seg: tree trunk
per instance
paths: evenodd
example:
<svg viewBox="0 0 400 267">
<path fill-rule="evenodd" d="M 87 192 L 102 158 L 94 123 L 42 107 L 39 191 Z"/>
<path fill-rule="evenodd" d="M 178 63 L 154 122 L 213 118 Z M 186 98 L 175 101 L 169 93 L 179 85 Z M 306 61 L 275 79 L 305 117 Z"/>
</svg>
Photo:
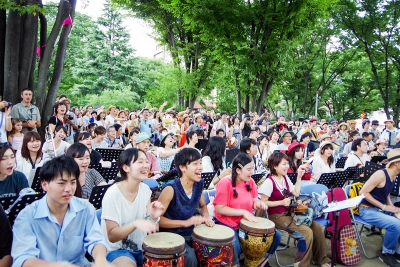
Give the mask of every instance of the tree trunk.
<svg viewBox="0 0 400 267">
<path fill-rule="evenodd" d="M 251 109 L 252 112 L 255 112 L 256 111 L 257 101 L 257 90 L 254 90 L 252 94 Z"/>
<path fill-rule="evenodd" d="M 41 55 L 41 60 L 39 65 L 38 84 L 36 100 L 37 98 L 37 104 L 39 110 L 43 110 L 46 100 L 46 88 L 48 75 L 48 71 L 50 66 L 51 61 L 51 57 L 53 53 L 55 45 L 61 29 L 63 21 L 69 16 L 71 10 L 71 6 L 70 2 L 65 0 L 61 0 L 59 6 L 57 15 L 56 20 L 47 41 L 46 48 L 43 55 Z"/>
<path fill-rule="evenodd" d="M 264 76 L 264 81 L 262 86 L 262 90 L 261 92 L 258 100 L 256 112 L 259 113 L 260 113 L 263 105 L 265 101 L 266 97 L 268 94 L 273 84 L 273 79 L 269 79 L 266 74 L 265 78 Z"/>
<path fill-rule="evenodd" d="M 195 94 L 194 96 L 189 98 L 189 106 L 188 104 L 189 108 L 193 109 L 194 105 L 195 105 L 196 99 L 197 98 Z"/>
<path fill-rule="evenodd" d="M 0 95 L 3 96 L 4 94 L 4 67 L 5 51 L 5 47 L 7 20 L 6 22 L 7 16 L 6 11 L 1 9 L 0 9 Z"/>
<path fill-rule="evenodd" d="M 246 93 L 244 96 L 244 108 L 246 113 L 248 113 L 250 111 L 249 108 L 249 95 Z"/>
<path fill-rule="evenodd" d="M 236 99 L 237 113 L 239 118 L 243 117 L 242 116 L 241 105 L 241 97 L 239 84 L 238 75 L 237 71 L 235 71 L 235 79 L 236 95 Z"/>
<path fill-rule="evenodd" d="M 19 94 L 18 90 L 19 64 L 19 58 L 21 35 L 21 29 L 22 25 L 21 21 L 21 17 L 17 12 L 10 10 L 8 17 L 8 21 L 6 31 L 5 51 L 4 70 L 4 93 L 3 95 L 5 100 L 15 103 L 18 102 L 18 98 Z"/>
</svg>

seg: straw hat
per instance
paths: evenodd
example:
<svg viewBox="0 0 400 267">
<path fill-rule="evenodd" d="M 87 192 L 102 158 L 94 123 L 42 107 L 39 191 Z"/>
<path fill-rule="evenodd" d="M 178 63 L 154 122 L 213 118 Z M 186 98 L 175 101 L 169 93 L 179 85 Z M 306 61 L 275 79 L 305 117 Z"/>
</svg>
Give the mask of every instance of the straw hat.
<svg viewBox="0 0 400 267">
<path fill-rule="evenodd" d="M 377 146 L 382 143 L 386 143 L 384 144 L 388 145 L 388 142 L 384 139 L 378 139 L 375 144 L 375 146 Z"/>
<path fill-rule="evenodd" d="M 345 132 L 346 131 L 350 130 L 349 129 L 349 127 L 347 123 L 343 122 L 339 124 L 338 127 L 339 131 L 341 128 L 341 126 L 344 126 L 342 125 L 346 126 Z"/>
<path fill-rule="evenodd" d="M 333 143 L 328 141 L 323 141 L 325 142 L 321 142 L 319 148 L 321 149 L 325 146 L 329 144 L 333 146 Z"/>
<path fill-rule="evenodd" d="M 320 141 L 322 141 L 327 138 L 331 138 L 332 137 L 328 134 L 323 134 L 320 139 L 322 140 Z"/>
<path fill-rule="evenodd" d="M 394 124 L 394 121 L 390 119 L 385 121 L 384 122 L 385 125 L 387 122 L 390 122 Z"/>
<path fill-rule="evenodd" d="M 357 123 L 356 120 L 349 120 L 349 124 L 356 124 Z"/>
<path fill-rule="evenodd" d="M 393 149 L 388 152 L 387 157 L 388 162 L 386 166 L 386 168 L 389 168 L 392 162 L 393 163 L 399 161 L 400 161 L 400 148 L 396 149 Z"/>
</svg>

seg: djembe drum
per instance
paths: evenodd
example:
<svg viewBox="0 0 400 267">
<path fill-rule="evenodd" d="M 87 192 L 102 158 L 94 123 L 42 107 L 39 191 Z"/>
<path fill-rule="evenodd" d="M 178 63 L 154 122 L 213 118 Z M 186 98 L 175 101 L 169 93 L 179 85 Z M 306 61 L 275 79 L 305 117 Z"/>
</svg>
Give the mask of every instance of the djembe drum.
<svg viewBox="0 0 400 267">
<path fill-rule="evenodd" d="M 240 222 L 239 229 L 239 239 L 241 246 L 243 252 L 245 256 L 245 260 L 244 265 L 250 267 L 258 267 L 272 243 L 275 233 L 275 224 L 271 221 L 265 218 L 257 217 L 258 222 L 251 222 L 243 218 Z"/>
<path fill-rule="evenodd" d="M 184 267 L 185 240 L 182 236 L 172 233 L 160 232 L 145 236 L 143 242 L 143 267 L 164 267 L 169 266 L 180 267 Z"/>
<path fill-rule="evenodd" d="M 234 232 L 231 228 L 221 225 L 216 225 L 212 227 L 209 227 L 203 224 L 194 228 L 192 236 L 193 242 L 193 248 L 196 254 L 200 267 L 210 267 L 227 266 L 231 266 L 233 258 L 233 246 L 235 238 Z"/>
</svg>

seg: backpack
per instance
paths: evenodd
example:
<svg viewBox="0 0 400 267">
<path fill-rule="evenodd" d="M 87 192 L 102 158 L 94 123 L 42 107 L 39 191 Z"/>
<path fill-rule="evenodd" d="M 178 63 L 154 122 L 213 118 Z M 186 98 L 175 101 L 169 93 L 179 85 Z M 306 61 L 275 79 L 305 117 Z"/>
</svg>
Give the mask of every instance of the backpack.
<svg viewBox="0 0 400 267">
<path fill-rule="evenodd" d="M 312 209 L 312 219 L 320 218 L 323 214 L 323 209 L 325 209 L 328 203 L 328 199 L 324 191 L 322 195 L 320 195 L 314 191 L 311 196 L 304 194 L 298 195 L 300 196 L 296 198 L 296 200 L 309 201 L 309 208 Z"/>
<path fill-rule="evenodd" d="M 363 182 L 356 182 L 352 184 L 351 184 L 349 192 L 349 198 L 351 198 L 359 196 L 359 193 L 364 184 Z M 359 213 L 358 206 L 354 207 L 352 209 L 354 215 L 359 215 Z"/>
<path fill-rule="evenodd" d="M 354 265 L 360 262 L 361 257 L 358 242 L 355 231 L 350 218 L 350 214 L 348 209 L 344 209 L 339 211 L 339 219 L 337 222 L 337 228 L 335 232 L 336 223 L 336 212 L 331 212 L 327 215 L 330 222 L 330 225 L 326 227 L 326 231 L 331 234 L 331 243 L 332 249 L 335 245 L 335 254 L 331 257 L 334 257 L 335 261 L 341 264 L 346 265 Z M 334 188 L 329 190 L 328 195 L 328 202 L 346 200 L 347 198 L 343 189 L 341 188 Z M 334 238 L 335 233 L 336 233 L 336 238 Z"/>
</svg>

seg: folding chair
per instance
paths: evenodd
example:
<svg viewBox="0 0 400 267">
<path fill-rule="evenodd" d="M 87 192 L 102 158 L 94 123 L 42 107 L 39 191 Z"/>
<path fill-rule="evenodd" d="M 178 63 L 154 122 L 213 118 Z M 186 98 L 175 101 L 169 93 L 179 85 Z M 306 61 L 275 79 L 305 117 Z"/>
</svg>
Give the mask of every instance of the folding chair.
<svg viewBox="0 0 400 267">
<path fill-rule="evenodd" d="M 363 230 L 365 226 L 369 227 L 373 227 L 374 226 L 370 224 L 365 221 L 359 216 L 354 214 L 351 208 L 349 210 L 350 212 L 357 237 L 358 240 L 364 255 L 367 259 L 372 259 L 378 257 L 378 255 L 372 257 L 367 255 L 366 251 L 365 250 L 364 245 L 362 242 L 361 235 Z M 348 185 L 344 188 L 346 196 L 348 199 L 349 197 L 351 185 Z M 361 229 L 359 229 L 358 224 L 361 224 Z"/>
<path fill-rule="evenodd" d="M 313 193 L 316 193 L 320 195 L 324 192 L 327 194 L 328 193 L 328 189 L 325 185 L 321 184 L 312 184 L 308 185 L 305 185 L 301 187 L 301 192 L 299 193 L 311 196 L 313 196 Z M 325 227 L 329 224 L 329 220 L 323 217 L 319 217 L 319 218 L 314 219 L 314 221 Z"/>
</svg>

